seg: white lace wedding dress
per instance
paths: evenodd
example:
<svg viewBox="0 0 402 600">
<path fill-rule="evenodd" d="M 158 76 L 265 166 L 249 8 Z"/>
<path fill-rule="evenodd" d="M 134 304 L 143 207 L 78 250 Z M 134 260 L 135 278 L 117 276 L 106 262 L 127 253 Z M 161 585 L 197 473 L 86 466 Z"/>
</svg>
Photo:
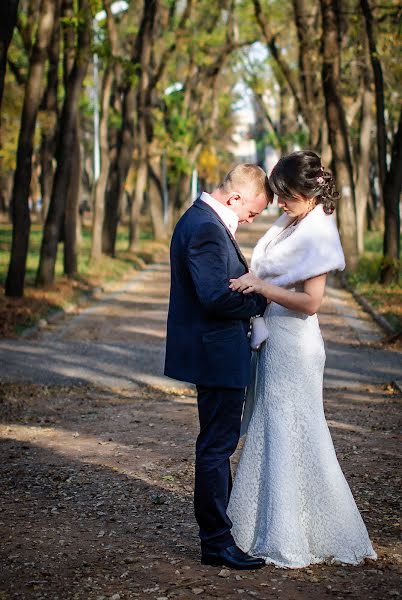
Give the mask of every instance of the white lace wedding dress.
<svg viewBox="0 0 402 600">
<path fill-rule="evenodd" d="M 255 389 L 255 403 L 228 508 L 228 514 L 233 523 L 232 533 L 238 546 L 244 551 L 281 567 L 298 568 L 314 563 L 337 561 L 356 565 L 366 557 L 376 558 L 367 531 L 338 462 L 323 411 L 323 376 L 325 352 L 317 317 L 291 311 L 273 302 L 267 310 L 265 317 L 270 335 L 258 353 Z M 270 243 L 270 247 L 278 245 L 292 233 L 292 227 L 288 227 Z"/>
</svg>

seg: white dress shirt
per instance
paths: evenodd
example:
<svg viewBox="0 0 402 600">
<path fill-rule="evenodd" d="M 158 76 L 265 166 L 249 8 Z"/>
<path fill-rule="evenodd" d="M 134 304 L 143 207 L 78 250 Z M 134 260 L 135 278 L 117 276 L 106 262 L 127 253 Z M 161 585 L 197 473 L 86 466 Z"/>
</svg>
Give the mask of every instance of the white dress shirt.
<svg viewBox="0 0 402 600">
<path fill-rule="evenodd" d="M 238 227 L 239 221 L 238 217 L 235 212 L 230 209 L 220 202 L 215 199 L 209 194 L 206 192 L 202 192 L 200 199 L 211 207 L 218 215 L 225 225 L 229 230 L 234 238 Z"/>
</svg>

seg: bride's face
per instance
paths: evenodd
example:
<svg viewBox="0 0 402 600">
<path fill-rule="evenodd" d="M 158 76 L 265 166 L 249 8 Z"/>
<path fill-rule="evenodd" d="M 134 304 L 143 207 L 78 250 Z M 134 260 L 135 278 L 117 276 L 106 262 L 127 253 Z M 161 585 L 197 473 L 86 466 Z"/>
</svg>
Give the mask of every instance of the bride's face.
<svg viewBox="0 0 402 600">
<path fill-rule="evenodd" d="M 283 198 L 278 197 L 278 206 L 289 216 L 293 218 L 302 218 L 308 213 L 312 206 L 312 200 L 296 194 L 290 199 L 288 198 L 283 199 Z"/>
</svg>

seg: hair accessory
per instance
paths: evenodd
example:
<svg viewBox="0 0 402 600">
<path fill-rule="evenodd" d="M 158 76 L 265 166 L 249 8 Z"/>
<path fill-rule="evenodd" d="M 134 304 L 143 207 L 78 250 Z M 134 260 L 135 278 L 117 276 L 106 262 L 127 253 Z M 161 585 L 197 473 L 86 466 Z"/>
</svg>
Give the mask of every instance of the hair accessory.
<svg viewBox="0 0 402 600">
<path fill-rule="evenodd" d="M 316 178 L 317 183 L 322 184 L 324 183 L 324 178 L 321 176 L 320 176 Z"/>
</svg>

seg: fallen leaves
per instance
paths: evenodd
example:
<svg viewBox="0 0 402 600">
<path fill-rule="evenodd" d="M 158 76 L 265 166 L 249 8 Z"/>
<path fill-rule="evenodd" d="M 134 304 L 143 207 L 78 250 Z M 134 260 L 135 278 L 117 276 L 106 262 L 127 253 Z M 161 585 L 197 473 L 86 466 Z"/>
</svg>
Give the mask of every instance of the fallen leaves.
<svg viewBox="0 0 402 600">
<path fill-rule="evenodd" d="M 375 388 L 348 395 L 347 390 L 327 392 L 327 414 L 334 424 L 333 433 L 341 462 L 374 540 L 380 559 L 357 568 L 321 565 L 286 572 L 269 566 L 257 572 L 236 572 L 228 569 L 202 566 L 199 560 L 199 544 L 192 506 L 193 467 L 193 443 L 197 430 L 196 407 L 179 412 L 177 402 L 166 402 L 166 392 L 112 390 L 105 390 L 89 386 L 35 386 L 8 384 L 1 389 L 3 404 L 12 408 L 0 429 L 4 436 L 0 444 L 0 475 L 4 486 L 0 515 L 0 533 L 4 549 L 5 583 L 12 597 L 23 597 L 30 581 L 30 593 L 36 600 L 46 596 L 77 600 L 146 599 L 189 600 L 193 597 L 231 599 L 241 597 L 321 600 L 326 597 L 374 600 L 397 597 L 401 555 L 397 534 L 400 523 L 397 503 L 401 481 L 397 469 L 396 441 L 393 437 L 401 406 L 397 394 Z M 77 450 L 74 459 L 54 450 L 51 440 Z M 21 442 L 14 438 L 21 423 L 31 435 Z M 86 438 L 94 439 L 90 449 L 81 445 Z M 44 423 L 52 421 L 51 438 Z M 122 461 L 129 474 L 121 472 L 121 464 L 116 461 Z M 106 464 L 104 452 L 110 452 L 110 461 Z M 348 428 L 337 427 L 338 423 L 348 423 Z M 126 425 L 135 420 L 135 429 Z"/>
</svg>

